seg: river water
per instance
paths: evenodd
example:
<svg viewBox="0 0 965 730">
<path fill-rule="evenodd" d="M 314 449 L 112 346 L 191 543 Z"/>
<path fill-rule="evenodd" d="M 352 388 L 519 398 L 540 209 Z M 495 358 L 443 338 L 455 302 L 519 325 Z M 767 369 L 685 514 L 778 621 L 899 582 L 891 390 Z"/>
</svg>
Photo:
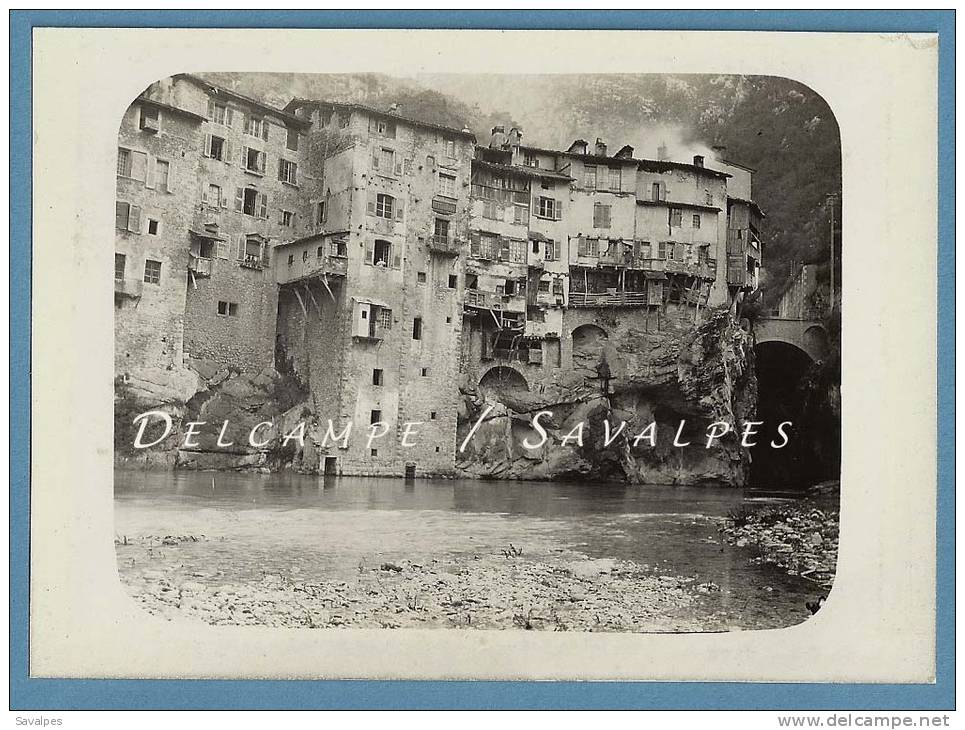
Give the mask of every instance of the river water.
<svg viewBox="0 0 965 730">
<path fill-rule="evenodd" d="M 711 631 L 782 627 L 800 623 L 810 615 L 804 604 L 822 593 L 813 583 L 751 562 L 751 552 L 722 543 L 717 529 L 728 512 L 746 501 L 743 492 L 734 489 L 421 479 L 410 482 L 397 479 L 197 472 L 117 471 L 115 475 L 115 524 L 119 572 L 129 591 L 152 613 L 219 623 L 330 626 L 460 626 L 545 628 L 554 627 L 649 631 Z M 309 618 L 292 619 L 294 595 Z"/>
</svg>

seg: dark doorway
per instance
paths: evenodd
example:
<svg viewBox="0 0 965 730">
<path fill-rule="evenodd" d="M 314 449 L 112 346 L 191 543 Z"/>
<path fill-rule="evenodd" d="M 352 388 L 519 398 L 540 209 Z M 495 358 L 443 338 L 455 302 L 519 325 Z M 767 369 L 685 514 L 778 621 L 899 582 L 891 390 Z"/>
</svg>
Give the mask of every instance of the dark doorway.
<svg viewBox="0 0 965 730">
<path fill-rule="evenodd" d="M 416 475 L 417 463 L 406 463 L 405 468 L 405 480 L 414 480 Z"/>
<path fill-rule="evenodd" d="M 324 459 L 324 475 L 328 476 L 332 476 L 337 474 L 337 457 L 331 456 L 325 456 Z"/>
</svg>

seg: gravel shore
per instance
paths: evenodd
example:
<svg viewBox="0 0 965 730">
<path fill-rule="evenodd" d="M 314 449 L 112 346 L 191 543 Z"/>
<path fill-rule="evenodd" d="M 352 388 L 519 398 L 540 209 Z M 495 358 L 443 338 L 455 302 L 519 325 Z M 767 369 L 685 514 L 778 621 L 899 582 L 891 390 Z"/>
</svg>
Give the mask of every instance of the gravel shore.
<svg viewBox="0 0 965 730">
<path fill-rule="evenodd" d="M 558 559 L 532 558 L 514 552 L 512 545 L 500 554 L 433 559 L 422 563 L 403 561 L 373 565 L 360 564 L 350 579 L 300 581 L 297 575 L 264 574 L 259 581 L 226 581 L 216 573 L 187 572 L 178 559 L 179 546 L 187 545 L 196 550 L 208 540 L 202 536 L 132 538 L 117 545 L 119 569 L 128 593 L 151 614 L 170 619 L 198 621 L 214 625 L 256 625 L 276 627 L 437 628 L 666 632 L 732 628 L 736 618 L 713 614 L 721 599 L 721 586 L 693 578 L 658 574 L 647 565 L 561 552 Z M 777 625 L 789 624 L 778 616 Z"/>
</svg>

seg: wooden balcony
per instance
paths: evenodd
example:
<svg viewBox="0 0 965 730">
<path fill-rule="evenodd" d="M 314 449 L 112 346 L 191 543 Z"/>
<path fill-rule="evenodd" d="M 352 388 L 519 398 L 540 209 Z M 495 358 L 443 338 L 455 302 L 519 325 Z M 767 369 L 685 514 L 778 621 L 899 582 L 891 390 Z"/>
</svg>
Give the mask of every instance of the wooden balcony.
<svg viewBox="0 0 965 730">
<path fill-rule="evenodd" d="M 212 258 L 189 256 L 188 269 L 192 271 L 197 278 L 210 278 L 212 271 Z"/>
<path fill-rule="evenodd" d="M 574 292 L 570 291 L 568 306 L 577 308 L 586 307 L 642 307 L 648 305 L 648 298 L 646 292 L 623 292 L 611 291 L 600 293 Z"/>
<path fill-rule="evenodd" d="M 515 295 L 508 295 L 477 290 L 465 290 L 464 306 L 474 308 L 523 313 L 526 311 L 526 301 L 525 296 Z"/>
<path fill-rule="evenodd" d="M 345 277 L 347 270 L 348 258 L 344 255 L 339 255 L 330 253 L 319 256 L 313 250 L 306 260 L 299 254 L 293 254 L 292 263 L 288 264 L 285 256 L 281 255 L 276 258 L 277 284 L 284 284 L 294 281 L 329 275 Z"/>
<path fill-rule="evenodd" d="M 444 256 L 449 256 L 453 257 L 458 256 L 459 252 L 458 242 L 451 237 L 433 234 L 428 237 L 427 245 L 430 252 Z"/>
</svg>

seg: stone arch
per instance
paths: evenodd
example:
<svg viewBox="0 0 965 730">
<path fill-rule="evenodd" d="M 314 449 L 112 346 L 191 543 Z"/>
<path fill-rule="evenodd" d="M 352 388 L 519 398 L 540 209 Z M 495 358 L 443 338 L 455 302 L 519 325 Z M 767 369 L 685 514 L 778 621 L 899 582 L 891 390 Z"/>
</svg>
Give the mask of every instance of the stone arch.
<svg viewBox="0 0 965 730">
<path fill-rule="evenodd" d="M 484 396 L 488 394 L 494 395 L 498 401 L 505 395 L 524 393 L 529 390 L 529 386 L 524 375 L 515 368 L 504 365 L 491 367 L 480 379 L 478 389 Z"/>
<path fill-rule="evenodd" d="M 595 371 L 596 366 L 602 361 L 609 337 L 607 331 L 595 324 L 584 324 L 575 328 L 571 333 L 573 365 L 574 369 Z"/>
<path fill-rule="evenodd" d="M 804 349 L 814 360 L 823 360 L 827 352 L 828 338 L 825 329 L 820 325 L 812 325 L 805 330 L 803 334 L 803 341 Z"/>
</svg>

